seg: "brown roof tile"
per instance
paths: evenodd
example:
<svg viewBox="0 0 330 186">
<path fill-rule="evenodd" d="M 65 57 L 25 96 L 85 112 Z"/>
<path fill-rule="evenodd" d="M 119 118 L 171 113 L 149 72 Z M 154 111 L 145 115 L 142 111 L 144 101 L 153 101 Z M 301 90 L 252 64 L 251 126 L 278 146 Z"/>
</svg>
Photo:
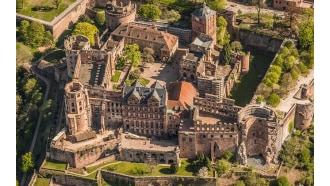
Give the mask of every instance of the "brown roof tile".
<svg viewBox="0 0 330 186">
<path fill-rule="evenodd" d="M 169 93 L 168 97 L 167 106 L 169 109 L 172 109 L 176 107 L 180 107 L 186 110 L 190 108 L 187 106 L 192 106 L 193 104 L 193 98 L 198 95 L 198 92 L 196 88 L 192 83 L 183 81 L 179 81 L 181 82 L 174 82 L 170 83 L 169 88 Z"/>
</svg>

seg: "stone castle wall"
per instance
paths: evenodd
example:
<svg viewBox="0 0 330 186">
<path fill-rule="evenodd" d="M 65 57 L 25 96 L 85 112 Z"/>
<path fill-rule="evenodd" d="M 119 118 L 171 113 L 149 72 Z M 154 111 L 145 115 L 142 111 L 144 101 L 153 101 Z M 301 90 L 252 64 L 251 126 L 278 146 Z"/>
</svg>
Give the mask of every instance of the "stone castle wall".
<svg viewBox="0 0 330 186">
<path fill-rule="evenodd" d="M 314 110 L 314 105 L 313 103 L 309 103 L 307 104 L 296 104 L 296 110 L 295 114 L 294 125 L 295 129 L 302 130 L 308 129 L 311 124 L 312 118 L 313 120 Z"/>
<path fill-rule="evenodd" d="M 95 179 L 85 178 L 69 175 L 52 175 L 53 183 L 63 185 L 77 185 L 92 186 L 96 184 L 97 186 L 97 180 Z"/>
<path fill-rule="evenodd" d="M 273 53 L 276 53 L 280 48 L 283 40 L 278 39 L 268 36 L 261 34 L 256 33 L 246 30 L 240 30 L 239 33 L 239 41 L 245 46 L 254 48 Z"/>
<path fill-rule="evenodd" d="M 126 185 L 133 184 L 136 186 L 157 185 L 177 186 L 178 184 L 193 186 L 216 186 L 216 178 L 201 178 L 190 176 L 149 176 L 139 177 L 129 176 L 117 173 L 102 170 L 101 173 L 102 177 L 104 180 L 114 182 L 119 185 Z"/>
</svg>

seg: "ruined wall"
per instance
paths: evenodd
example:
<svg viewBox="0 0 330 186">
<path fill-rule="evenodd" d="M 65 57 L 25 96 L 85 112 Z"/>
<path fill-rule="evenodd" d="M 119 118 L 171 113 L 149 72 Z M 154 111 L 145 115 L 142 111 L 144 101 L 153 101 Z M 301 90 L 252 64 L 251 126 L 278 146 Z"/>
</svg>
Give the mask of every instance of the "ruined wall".
<svg viewBox="0 0 330 186">
<path fill-rule="evenodd" d="M 105 143 L 90 145 L 92 146 L 86 146 L 82 148 L 76 150 L 72 150 L 64 148 L 61 144 L 62 143 L 56 144 L 58 145 L 51 144 L 50 149 L 50 158 L 58 161 L 67 162 L 69 163 L 71 167 L 77 168 L 81 168 L 92 163 L 101 158 L 105 157 L 105 153 L 113 153 L 117 152 L 117 144 L 118 140 L 114 139 Z"/>
<path fill-rule="evenodd" d="M 195 159 L 197 154 L 196 143 L 196 134 L 192 132 L 179 132 L 178 140 L 180 151 L 180 158 L 182 158 Z"/>
<path fill-rule="evenodd" d="M 96 179 L 84 178 L 75 176 L 67 175 L 52 175 L 53 183 L 63 185 L 79 185 L 90 186 L 97 185 L 97 181 Z"/>
<path fill-rule="evenodd" d="M 240 30 L 239 33 L 239 41 L 245 46 L 249 47 L 253 47 L 254 49 L 258 49 L 264 51 L 275 53 L 280 49 L 281 45 L 283 40 L 277 39 L 270 36 L 265 35 L 257 33 L 247 30 Z"/>
<path fill-rule="evenodd" d="M 101 173 L 103 179 L 107 181 L 111 181 L 116 183 L 116 185 L 129 185 L 129 182 L 130 183 L 136 186 L 157 185 L 177 186 L 178 184 L 193 186 L 216 186 L 216 178 L 201 178 L 190 176 L 149 176 L 139 177 L 129 176 L 117 173 L 102 170 Z"/>
<path fill-rule="evenodd" d="M 125 149 L 124 150 L 124 147 L 121 151 L 121 160 L 126 161 L 135 162 L 148 163 L 149 160 L 153 160 L 157 163 L 162 164 L 169 164 L 177 162 L 178 158 L 176 153 L 174 152 L 164 152 L 148 150 Z"/>
</svg>

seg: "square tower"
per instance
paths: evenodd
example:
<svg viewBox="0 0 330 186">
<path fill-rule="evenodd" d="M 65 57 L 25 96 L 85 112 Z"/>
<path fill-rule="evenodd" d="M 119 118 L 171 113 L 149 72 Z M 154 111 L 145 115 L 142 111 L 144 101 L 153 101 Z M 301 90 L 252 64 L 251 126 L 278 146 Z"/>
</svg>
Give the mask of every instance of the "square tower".
<svg viewBox="0 0 330 186">
<path fill-rule="evenodd" d="M 216 11 L 213 10 L 208 7 L 204 1 L 203 6 L 198 9 L 194 11 L 191 15 L 192 15 L 192 38 L 193 40 L 202 33 L 208 35 L 212 38 L 214 43 L 216 42 L 216 29 L 217 31 L 216 22 Z"/>
</svg>

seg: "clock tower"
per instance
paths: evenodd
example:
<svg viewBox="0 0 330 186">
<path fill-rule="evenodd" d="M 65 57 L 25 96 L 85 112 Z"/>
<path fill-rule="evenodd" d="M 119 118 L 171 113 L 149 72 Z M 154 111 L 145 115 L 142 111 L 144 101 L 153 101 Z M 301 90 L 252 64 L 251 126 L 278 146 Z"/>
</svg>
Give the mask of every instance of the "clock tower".
<svg viewBox="0 0 330 186">
<path fill-rule="evenodd" d="M 193 40 L 202 33 L 208 35 L 213 39 L 213 42 L 215 45 L 216 41 L 216 28 L 217 30 L 216 23 L 216 11 L 213 10 L 208 7 L 204 1 L 203 6 L 198 9 L 194 11 L 191 15 L 192 15 L 192 40 Z"/>
</svg>

